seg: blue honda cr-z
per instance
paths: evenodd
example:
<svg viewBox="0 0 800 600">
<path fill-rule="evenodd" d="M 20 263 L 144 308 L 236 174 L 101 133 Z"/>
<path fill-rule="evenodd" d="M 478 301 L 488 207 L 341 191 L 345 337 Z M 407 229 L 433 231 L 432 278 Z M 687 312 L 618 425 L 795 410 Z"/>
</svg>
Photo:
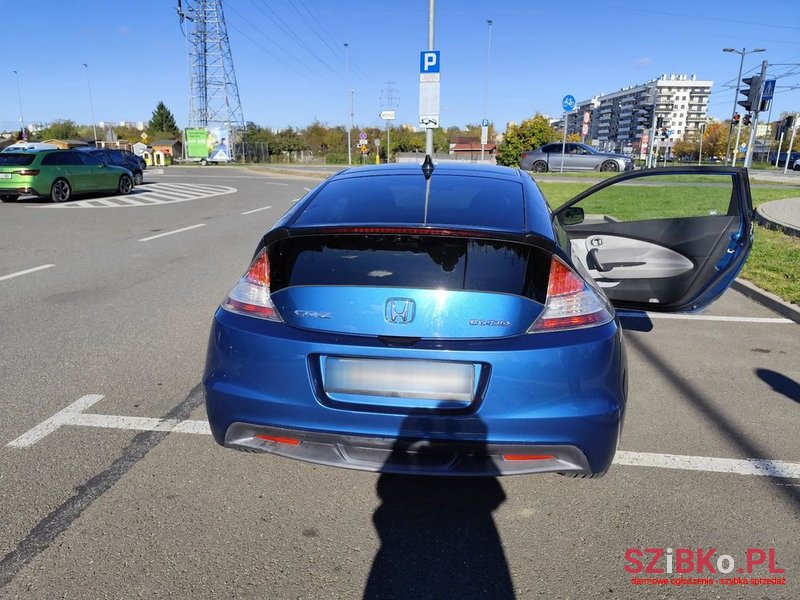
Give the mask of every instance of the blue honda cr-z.
<svg viewBox="0 0 800 600">
<path fill-rule="evenodd" d="M 204 379 L 208 418 L 216 441 L 230 448 L 271 453 L 311 462 L 363 470 L 416 474 L 485 475 L 554 472 L 577 476 L 601 476 L 609 468 L 618 445 L 626 405 L 627 373 L 623 336 L 614 308 L 655 311 L 698 311 L 725 291 L 744 263 L 752 242 L 752 206 L 746 170 L 724 167 L 686 167 L 630 172 L 599 183 L 552 212 L 530 174 L 511 168 L 426 163 L 422 165 L 396 165 L 348 169 L 326 180 L 293 206 L 259 242 L 253 261 L 214 315 Z"/>
</svg>

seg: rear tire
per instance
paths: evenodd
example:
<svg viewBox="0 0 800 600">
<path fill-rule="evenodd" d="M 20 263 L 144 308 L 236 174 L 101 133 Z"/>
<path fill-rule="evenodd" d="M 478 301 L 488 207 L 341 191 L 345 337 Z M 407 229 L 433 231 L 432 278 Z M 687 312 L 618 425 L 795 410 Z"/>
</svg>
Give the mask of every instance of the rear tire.
<svg viewBox="0 0 800 600">
<path fill-rule="evenodd" d="M 0 195 L 0 201 L 3 202 L 13 202 L 17 201 L 18 197 L 17 195 L 11 195 L 3 194 L 5 195 Z"/>
<path fill-rule="evenodd" d="M 51 201 L 59 203 L 68 201 L 72 195 L 71 187 L 68 181 L 64 179 L 57 179 L 51 187 L 50 196 Z"/>
<path fill-rule="evenodd" d="M 796 171 L 800 171 L 800 164 L 797 164 L 793 166 L 793 170 Z"/>
<path fill-rule="evenodd" d="M 542 161 L 535 161 L 532 166 L 532 172 L 543 173 L 548 171 L 548 166 L 546 162 Z"/>
<path fill-rule="evenodd" d="M 122 175 L 119 180 L 117 191 L 118 195 L 129 195 L 133 187 L 133 182 L 131 178 L 127 175 Z"/>
<path fill-rule="evenodd" d="M 200 161 L 200 165 L 202 166 L 206 166 L 208 165 L 208 161 L 205 159 L 201 159 Z"/>
<path fill-rule="evenodd" d="M 606 161 L 601 164 L 600 171 L 605 172 L 618 172 L 620 169 L 618 164 L 614 161 Z"/>
<path fill-rule="evenodd" d="M 133 177 L 134 185 L 138 186 L 142 184 L 143 182 L 143 175 L 141 171 L 136 171 L 133 173 Z"/>
</svg>

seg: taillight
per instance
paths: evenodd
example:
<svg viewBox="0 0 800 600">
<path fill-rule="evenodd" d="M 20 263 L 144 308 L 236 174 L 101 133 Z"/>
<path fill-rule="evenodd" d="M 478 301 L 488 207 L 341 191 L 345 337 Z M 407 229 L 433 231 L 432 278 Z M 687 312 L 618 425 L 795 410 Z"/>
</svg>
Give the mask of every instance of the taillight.
<svg viewBox="0 0 800 600">
<path fill-rule="evenodd" d="M 613 316 L 606 299 L 584 280 L 569 268 L 561 259 L 553 256 L 551 262 L 545 308 L 529 329 L 528 333 L 569 330 L 604 324 L 612 320 Z"/>
<path fill-rule="evenodd" d="M 271 300 L 269 284 L 269 262 L 266 247 L 260 251 L 251 264 L 247 272 L 234 287 L 223 302 L 222 307 L 232 312 L 256 317 L 274 321 L 283 322 Z"/>
<path fill-rule="evenodd" d="M 41 172 L 37 169 L 22 169 L 24 170 L 19 170 L 12 172 L 15 174 L 22 176 L 36 176 Z"/>
</svg>

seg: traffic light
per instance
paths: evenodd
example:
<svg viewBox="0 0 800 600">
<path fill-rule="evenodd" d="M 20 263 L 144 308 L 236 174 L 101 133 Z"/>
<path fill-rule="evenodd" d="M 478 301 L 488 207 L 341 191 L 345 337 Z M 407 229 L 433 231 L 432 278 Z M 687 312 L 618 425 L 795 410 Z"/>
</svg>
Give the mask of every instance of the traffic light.
<svg viewBox="0 0 800 600">
<path fill-rule="evenodd" d="M 662 128 L 661 131 L 661 136 L 662 140 L 666 140 L 668 136 L 667 130 L 666 128 Z"/>
<path fill-rule="evenodd" d="M 742 79 L 742 83 L 747 87 L 743 87 L 740 91 L 740 93 L 744 94 L 746 99 L 738 102 L 738 104 L 744 107 L 746 111 L 757 110 L 759 109 L 758 102 L 762 81 L 760 75 L 755 75 L 751 77 Z"/>
<path fill-rule="evenodd" d="M 749 126 L 751 123 L 751 115 L 749 114 L 745 114 L 742 122 L 743 126 Z"/>
<path fill-rule="evenodd" d="M 640 114 L 643 127 L 648 128 L 651 126 L 653 114 L 653 110 L 652 106 L 642 108 Z"/>
<path fill-rule="evenodd" d="M 739 113 L 734 113 L 734 115 L 732 121 L 732 127 L 738 126 L 738 125 L 740 121 L 740 117 Z"/>
<path fill-rule="evenodd" d="M 664 117 L 660 116 L 658 118 L 657 116 L 656 127 L 660 129 L 661 128 L 664 126 Z"/>
</svg>

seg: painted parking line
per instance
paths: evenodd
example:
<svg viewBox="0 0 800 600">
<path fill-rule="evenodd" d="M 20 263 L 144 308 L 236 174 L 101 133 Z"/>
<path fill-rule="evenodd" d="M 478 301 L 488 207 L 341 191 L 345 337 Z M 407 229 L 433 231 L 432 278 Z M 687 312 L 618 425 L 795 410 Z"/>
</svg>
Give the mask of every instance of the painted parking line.
<svg viewBox="0 0 800 600">
<path fill-rule="evenodd" d="M 714 321 L 723 322 L 760 323 L 765 324 L 780 324 L 795 323 L 791 319 L 785 318 L 757 317 L 746 317 L 686 314 L 660 313 L 629 311 L 617 311 L 617 315 L 624 318 L 644 318 L 655 319 L 678 320 Z"/>
<path fill-rule="evenodd" d="M 243 215 L 247 215 L 273 208 L 270 206 L 266 206 L 264 207 L 263 207 L 247 211 L 240 213 Z"/>
<path fill-rule="evenodd" d="M 8 280 L 14 278 L 47 269 L 56 266 L 53 264 L 47 264 L 32 268 L 2 276 L 0 276 L 0 281 Z"/>
<path fill-rule="evenodd" d="M 5 445 L 14 448 L 26 448 L 35 444 L 61 427 L 67 425 L 111 429 L 170 432 L 203 435 L 211 435 L 208 422 L 204 420 L 183 420 L 85 413 L 83 412 L 103 399 L 104 395 L 90 394 L 83 397 Z M 800 463 L 787 461 L 764 459 L 738 459 L 638 452 L 618 450 L 613 461 L 615 465 L 759 476 L 787 479 L 800 479 Z"/>
<path fill-rule="evenodd" d="M 180 233 L 201 227 L 205 227 L 205 224 L 195 224 L 197 225 L 190 226 L 175 230 L 167 232 L 144 238 L 137 240 L 141 242 L 145 242 L 175 234 Z"/>
<path fill-rule="evenodd" d="M 156 182 L 138 186 L 129 194 L 125 196 L 118 195 L 46 205 L 40 208 L 58 209 L 65 208 L 124 208 L 170 204 L 190 201 L 227 195 L 236 193 L 239 189 L 228 186 L 205 184 Z"/>
</svg>

